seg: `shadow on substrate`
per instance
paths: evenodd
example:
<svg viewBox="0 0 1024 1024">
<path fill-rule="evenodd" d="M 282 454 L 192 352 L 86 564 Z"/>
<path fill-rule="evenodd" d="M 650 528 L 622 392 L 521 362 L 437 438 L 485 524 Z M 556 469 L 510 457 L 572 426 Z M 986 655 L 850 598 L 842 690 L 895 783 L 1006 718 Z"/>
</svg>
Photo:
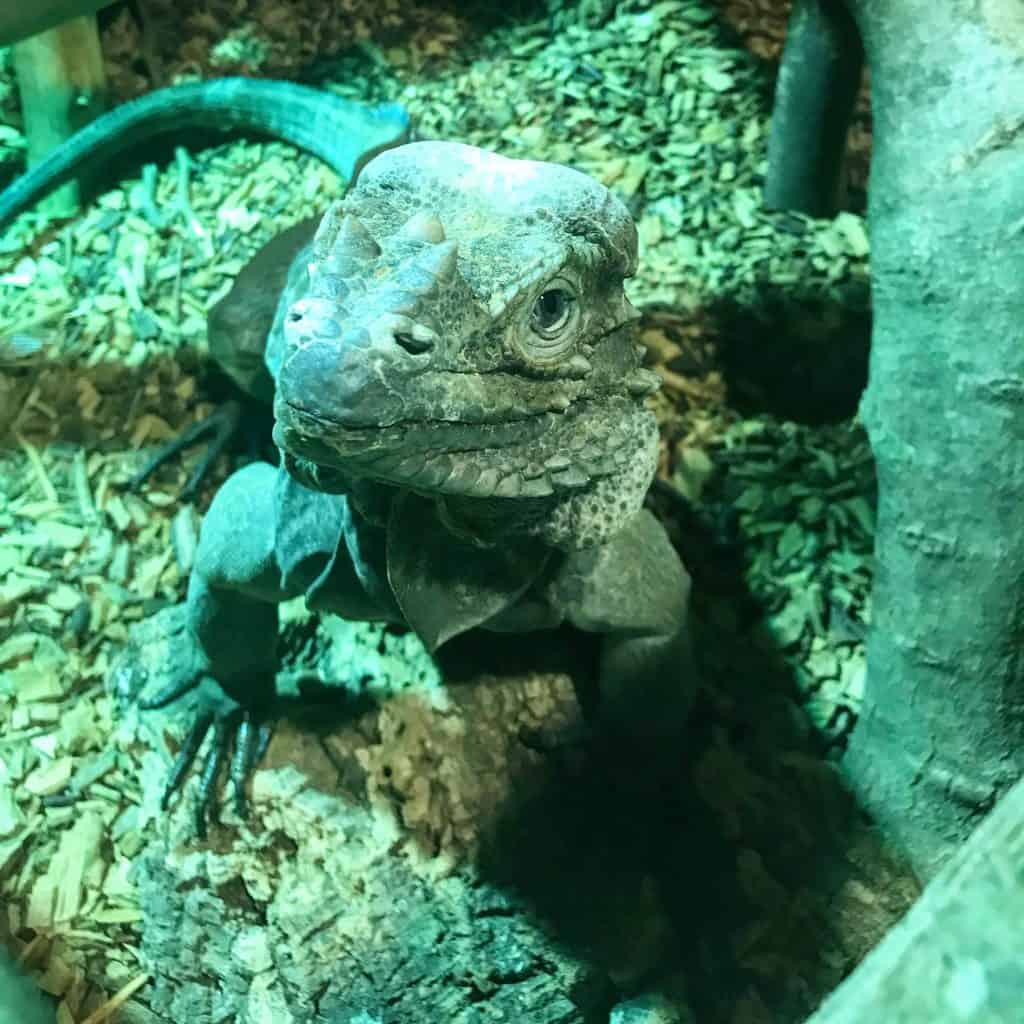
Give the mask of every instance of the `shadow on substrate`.
<svg viewBox="0 0 1024 1024">
<path fill-rule="evenodd" d="M 502 809 L 481 865 L 482 876 L 525 901 L 556 937 L 598 964 L 629 964 L 631 948 L 637 974 L 615 978 L 620 997 L 679 976 L 685 979 L 686 999 L 701 1022 L 733 1021 L 739 994 L 771 1007 L 777 1021 L 802 1021 L 840 978 L 821 963 L 829 944 L 857 957 L 819 894 L 838 891 L 860 871 L 847 856 L 849 848 L 865 849 L 864 823 L 832 763 L 801 719 L 796 681 L 779 652 L 753 639 L 764 612 L 745 585 L 742 551 L 728 522 L 657 493 L 650 499 L 693 577 L 695 633 L 704 681 L 687 733 L 668 751 L 587 743 L 553 754 L 545 788 Z M 728 383 L 730 404 L 745 414 L 768 414 L 809 424 L 836 422 L 853 415 L 866 378 L 870 318 L 868 313 L 766 289 L 755 307 L 722 306 L 706 311 L 717 331 L 717 362 Z M 440 657 L 447 679 L 522 671 L 560 670 L 572 674 L 586 714 L 600 701 L 593 681 L 597 650 L 592 638 L 564 630 L 537 643 L 477 634 L 454 643 Z M 726 622 L 712 610 L 724 604 L 732 611 Z"/>
<path fill-rule="evenodd" d="M 716 337 L 717 358 L 728 388 L 729 405 L 744 416 L 764 414 L 809 425 L 832 423 L 853 417 L 867 380 L 871 329 L 871 318 L 866 290 L 843 303 L 816 295 L 794 293 L 791 288 L 762 285 L 754 302 L 745 304 L 723 301 L 704 310 Z"/>
</svg>

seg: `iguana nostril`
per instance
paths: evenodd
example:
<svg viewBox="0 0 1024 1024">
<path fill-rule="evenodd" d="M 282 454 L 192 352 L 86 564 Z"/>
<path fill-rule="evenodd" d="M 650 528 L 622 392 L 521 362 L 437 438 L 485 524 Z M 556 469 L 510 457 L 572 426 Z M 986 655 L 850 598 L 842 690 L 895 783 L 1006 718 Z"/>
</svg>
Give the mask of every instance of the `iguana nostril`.
<svg viewBox="0 0 1024 1024">
<path fill-rule="evenodd" d="M 326 302 L 314 300 L 301 300 L 293 305 L 285 314 L 285 326 L 290 329 L 289 333 L 293 339 L 313 337 L 331 339 L 335 339 L 341 336 L 342 328 L 333 306 Z"/>
<path fill-rule="evenodd" d="M 429 339 L 418 339 L 407 333 L 396 333 L 394 336 L 395 343 L 403 349 L 411 354 L 419 354 L 430 350 L 433 346 L 433 341 Z"/>
</svg>

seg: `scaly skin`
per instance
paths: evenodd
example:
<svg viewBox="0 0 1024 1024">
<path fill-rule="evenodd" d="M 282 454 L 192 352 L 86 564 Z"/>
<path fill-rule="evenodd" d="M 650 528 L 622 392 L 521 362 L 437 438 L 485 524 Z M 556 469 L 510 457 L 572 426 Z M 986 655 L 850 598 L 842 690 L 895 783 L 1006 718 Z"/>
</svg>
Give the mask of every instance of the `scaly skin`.
<svg viewBox="0 0 1024 1024">
<path fill-rule="evenodd" d="M 57 1017 L 52 1005 L 48 1005 L 45 998 L 34 984 L 21 974 L 6 949 L 0 945 L 0 1012 L 0 1020 L 20 1024 L 52 1024 Z"/>
<path fill-rule="evenodd" d="M 643 400 L 659 379 L 640 367 L 635 321 L 622 284 L 636 267 L 636 230 L 626 210 L 601 184 L 562 166 L 510 159 L 460 144 L 432 142 L 401 146 L 370 161 L 352 193 L 329 208 L 314 239 L 292 261 L 266 344 L 266 366 L 276 385 L 274 438 L 283 455 L 281 469 L 254 463 L 229 478 L 205 518 L 187 601 L 189 650 L 169 682 L 146 705 L 164 704 L 205 682 L 199 725 L 173 777 L 176 785 L 207 726 L 216 721 L 222 742 L 237 722 L 243 731 L 232 774 L 240 807 L 245 773 L 253 762 L 252 726 L 272 704 L 278 603 L 302 593 L 311 607 L 355 619 L 405 622 L 431 650 L 465 630 L 525 631 L 568 623 L 603 636 L 600 672 L 602 723 L 615 734 L 679 737 L 695 683 L 686 630 L 689 579 L 660 525 L 641 505 L 655 469 L 658 429 Z M 204 771 L 198 820 L 203 827 L 224 742 Z"/>
</svg>

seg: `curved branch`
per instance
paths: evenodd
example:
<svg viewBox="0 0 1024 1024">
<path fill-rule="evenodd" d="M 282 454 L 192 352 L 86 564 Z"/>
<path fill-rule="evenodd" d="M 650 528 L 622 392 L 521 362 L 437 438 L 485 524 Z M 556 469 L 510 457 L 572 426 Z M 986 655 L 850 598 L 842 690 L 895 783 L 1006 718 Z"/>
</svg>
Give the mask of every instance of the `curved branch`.
<svg viewBox="0 0 1024 1024">
<path fill-rule="evenodd" d="M 793 209 L 815 216 L 833 216 L 840 206 L 843 189 L 843 170 L 847 131 L 861 79 L 864 56 L 858 29 L 842 0 L 796 0 L 790 19 L 777 84 L 768 148 L 768 170 L 764 190 L 765 206 L 776 209 Z"/>
</svg>

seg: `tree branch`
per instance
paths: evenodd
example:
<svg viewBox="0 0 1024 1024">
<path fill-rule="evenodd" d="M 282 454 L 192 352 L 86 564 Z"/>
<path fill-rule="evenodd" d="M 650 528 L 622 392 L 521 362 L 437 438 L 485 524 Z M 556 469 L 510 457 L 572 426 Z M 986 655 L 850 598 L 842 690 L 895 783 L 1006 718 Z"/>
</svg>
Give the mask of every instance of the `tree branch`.
<svg viewBox="0 0 1024 1024">
<path fill-rule="evenodd" d="M 796 0 L 790 19 L 777 84 L 768 148 L 768 171 L 764 189 L 765 206 L 776 209 L 795 209 L 813 216 L 832 216 L 842 202 L 844 156 L 849 123 L 860 84 L 863 64 L 863 50 L 858 30 L 842 0 Z"/>
<path fill-rule="evenodd" d="M 856 1024 L 863 1021 L 925 1020 L 936 1023 L 971 1020 L 1010 1024 L 1020 1019 L 1020 994 L 1024 987 L 1024 966 L 1020 954 L 1019 922 L 1024 916 L 1024 889 L 1019 882 L 1019 866 L 1024 855 L 1024 783 L 1017 783 L 964 846 L 930 884 L 913 908 L 827 1001 L 807 1024 Z"/>
</svg>

